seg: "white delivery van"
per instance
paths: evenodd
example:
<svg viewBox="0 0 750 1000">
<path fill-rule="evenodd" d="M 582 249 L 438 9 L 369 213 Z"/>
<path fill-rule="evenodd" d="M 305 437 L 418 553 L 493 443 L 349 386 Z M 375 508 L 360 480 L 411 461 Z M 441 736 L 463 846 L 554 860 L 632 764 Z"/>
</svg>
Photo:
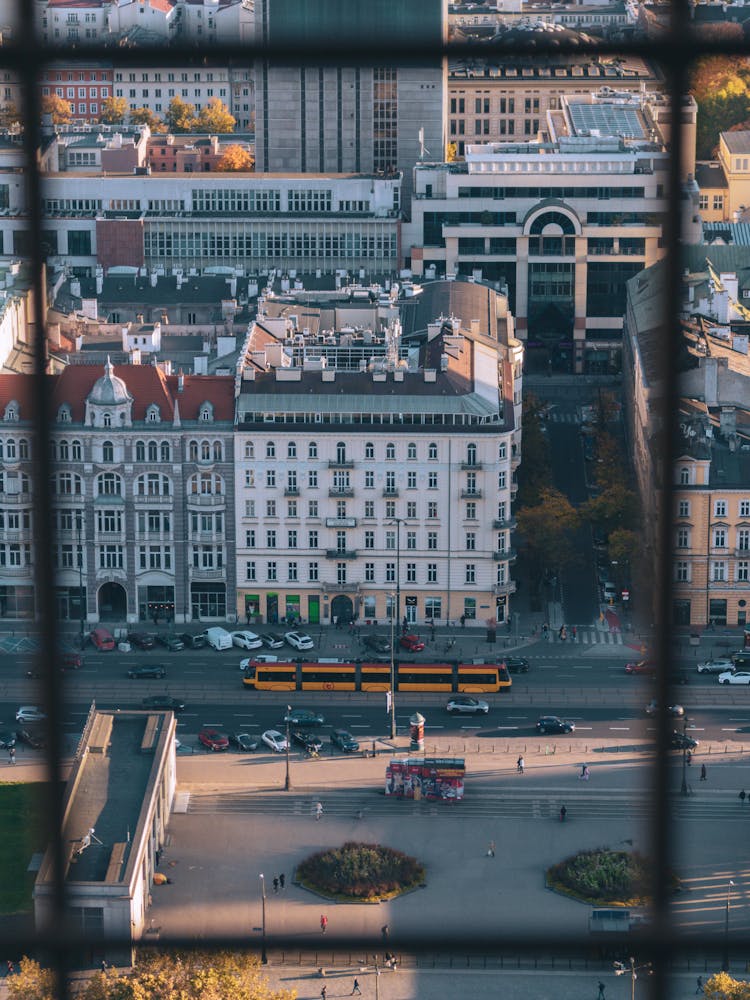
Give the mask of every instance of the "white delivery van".
<svg viewBox="0 0 750 1000">
<path fill-rule="evenodd" d="M 231 634 L 223 628 L 219 627 L 211 627 L 206 630 L 205 635 L 207 644 L 218 651 L 233 648 L 233 642 Z"/>
</svg>

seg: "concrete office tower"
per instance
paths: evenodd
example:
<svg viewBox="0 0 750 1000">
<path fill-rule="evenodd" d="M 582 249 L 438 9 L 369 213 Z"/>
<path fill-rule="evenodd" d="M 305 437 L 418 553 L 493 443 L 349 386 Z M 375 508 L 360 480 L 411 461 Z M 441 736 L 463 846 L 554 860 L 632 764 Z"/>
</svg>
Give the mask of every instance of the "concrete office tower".
<svg viewBox="0 0 750 1000">
<path fill-rule="evenodd" d="M 439 54 L 432 65 L 415 67 L 340 66 L 278 66 L 262 60 L 256 64 L 256 170 L 266 172 L 339 173 L 404 172 L 403 206 L 409 207 L 412 169 L 426 148 L 429 160 L 444 159 L 446 68 Z M 323 46 L 337 45 L 345 52 L 347 42 L 365 40 L 388 47 L 394 38 L 413 38 L 417 44 L 442 44 L 447 17 L 445 0 L 419 0 L 407 6 L 396 0 L 374 0 L 366 5 L 327 0 L 312 5 L 301 0 L 258 0 L 255 7 L 257 39 L 268 43 L 300 45 L 313 55 Z"/>
</svg>

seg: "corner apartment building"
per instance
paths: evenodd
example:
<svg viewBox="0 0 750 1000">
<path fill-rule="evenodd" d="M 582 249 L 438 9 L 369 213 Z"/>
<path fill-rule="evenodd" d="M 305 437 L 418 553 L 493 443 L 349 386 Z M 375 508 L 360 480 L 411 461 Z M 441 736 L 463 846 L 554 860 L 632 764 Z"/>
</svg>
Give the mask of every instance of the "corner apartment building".
<svg viewBox="0 0 750 1000">
<path fill-rule="evenodd" d="M 581 372 L 619 369 L 626 280 L 662 256 L 661 237 L 668 155 L 666 145 L 670 124 L 667 104 L 661 95 L 614 95 L 601 91 L 586 97 L 561 98 L 561 110 L 547 112 L 547 133 L 533 140 L 467 146 L 465 163 L 420 164 L 415 168 L 412 219 L 403 229 L 404 252 L 416 275 L 470 274 L 506 288 L 520 338 L 526 341 L 531 365 Z M 695 126 L 695 103 L 687 98 L 683 111 L 687 129 Z"/>
<path fill-rule="evenodd" d="M 514 471 L 520 461 L 522 355 L 505 297 L 485 285 L 442 281 L 430 283 L 396 307 L 392 298 L 371 304 L 307 293 L 296 301 L 262 304 L 246 345 L 238 376 L 236 466 L 237 615 L 272 624 L 291 614 L 311 624 L 351 619 L 382 621 L 390 617 L 400 596 L 400 614 L 411 625 L 457 620 L 464 614 L 469 625 L 507 621 L 512 593 Z"/>
</svg>

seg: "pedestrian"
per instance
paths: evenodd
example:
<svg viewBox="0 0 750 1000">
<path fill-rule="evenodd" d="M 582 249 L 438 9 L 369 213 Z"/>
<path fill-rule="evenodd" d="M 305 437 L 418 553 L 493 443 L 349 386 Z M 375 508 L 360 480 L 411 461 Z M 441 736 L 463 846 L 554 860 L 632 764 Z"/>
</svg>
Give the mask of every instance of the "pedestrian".
<svg viewBox="0 0 750 1000">
<path fill-rule="evenodd" d="M 15 971 L 14 964 L 11 960 L 7 960 L 7 974 L 9 975 L 13 975 Z"/>
<path fill-rule="evenodd" d="M 285 875 L 286 874 L 282 873 L 279 875 L 279 879 L 280 889 L 284 891 L 285 885 Z"/>
<path fill-rule="evenodd" d="M 597 1000 L 605 1000 L 605 984 L 601 981 L 599 981 L 598 986 L 598 991 L 599 989 Z"/>
<path fill-rule="evenodd" d="M 695 993 L 696 995 L 704 993 L 703 984 L 702 976 L 698 976 L 696 982 L 696 988 Z"/>
<path fill-rule="evenodd" d="M 158 867 L 160 863 L 162 851 L 160 847 L 155 850 L 155 858 L 156 866 Z"/>
<path fill-rule="evenodd" d="M 355 978 L 353 984 L 352 990 L 350 995 L 354 995 L 356 993 L 361 995 L 361 990 L 357 978 Z"/>
<path fill-rule="evenodd" d="M 394 956 L 388 951 L 386 951 L 384 957 L 384 963 L 387 967 L 391 968 Z"/>
<path fill-rule="evenodd" d="M 324 935 L 327 929 L 328 919 L 326 915 L 321 915 L 320 920 L 320 924 L 321 931 Z"/>
<path fill-rule="evenodd" d="M 739 793 L 739 798 L 742 803 L 744 804 L 746 797 L 746 793 L 744 789 Z"/>
<path fill-rule="evenodd" d="M 686 764 L 689 766 L 693 765 L 692 764 L 692 755 L 691 751 L 688 750 L 686 754 Z"/>
<path fill-rule="evenodd" d="M 564 822 L 566 818 L 567 812 L 566 806 L 563 803 L 560 808 L 559 814 L 560 822 Z"/>
<path fill-rule="evenodd" d="M 571 638 L 572 642 L 576 642 L 577 638 L 577 629 L 575 625 L 571 627 Z"/>
<path fill-rule="evenodd" d="M 494 858 L 495 856 L 495 844 L 494 840 L 491 840 L 488 847 L 487 856 Z"/>
<path fill-rule="evenodd" d="M 386 922 L 381 928 L 381 934 L 383 941 L 388 941 L 389 937 L 389 926 Z"/>
<path fill-rule="evenodd" d="M 279 881 L 278 877 L 274 877 L 273 880 L 273 889 L 274 893 L 278 893 L 279 889 Z"/>
<path fill-rule="evenodd" d="M 466 619 L 464 614 L 463 613 L 460 617 L 460 623 L 462 628 L 465 628 L 465 621 Z"/>
<path fill-rule="evenodd" d="M 327 987 L 324 985 L 321 990 L 320 995 L 322 999 L 322 1000 L 326 1000 L 327 996 Z"/>
<path fill-rule="evenodd" d="M 517 769 L 518 773 L 523 774 L 524 770 L 525 763 L 524 758 L 521 754 L 517 761 Z"/>
<path fill-rule="evenodd" d="M 101 964 L 101 969 L 102 973 L 106 973 L 107 968 L 107 964 L 105 959 L 102 959 Z"/>
<path fill-rule="evenodd" d="M 249 607 L 246 611 L 246 622 L 248 626 L 251 624 L 251 613 L 249 609 Z"/>
<path fill-rule="evenodd" d="M 703 781 L 707 780 L 706 768 L 705 764 L 701 764 L 700 780 Z"/>
<path fill-rule="evenodd" d="M 321 819 L 323 812 L 323 808 L 322 803 L 318 801 L 315 806 L 315 816 L 317 822 Z"/>
<path fill-rule="evenodd" d="M 9 749 L 9 764 L 15 765 L 16 761 L 15 756 L 15 747 L 11 746 Z"/>
</svg>

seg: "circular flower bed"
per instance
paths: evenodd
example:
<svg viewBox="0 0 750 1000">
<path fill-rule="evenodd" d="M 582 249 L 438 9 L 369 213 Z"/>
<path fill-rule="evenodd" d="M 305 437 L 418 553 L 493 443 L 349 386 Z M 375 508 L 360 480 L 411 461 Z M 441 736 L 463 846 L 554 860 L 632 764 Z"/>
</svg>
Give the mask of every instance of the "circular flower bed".
<svg viewBox="0 0 750 1000">
<path fill-rule="evenodd" d="M 325 850 L 312 855 L 300 864 L 296 872 L 296 879 L 304 887 L 331 898 L 344 901 L 375 902 L 389 899 L 423 884 L 426 870 L 417 860 L 399 851 L 375 844 L 348 842 L 340 847 Z"/>
<path fill-rule="evenodd" d="M 650 888 L 654 883 L 655 875 L 652 863 L 636 852 L 631 852 L 599 848 L 577 854 L 547 869 L 547 885 L 551 888 L 589 903 L 597 904 L 632 906 L 644 905 L 650 901 Z"/>
</svg>

